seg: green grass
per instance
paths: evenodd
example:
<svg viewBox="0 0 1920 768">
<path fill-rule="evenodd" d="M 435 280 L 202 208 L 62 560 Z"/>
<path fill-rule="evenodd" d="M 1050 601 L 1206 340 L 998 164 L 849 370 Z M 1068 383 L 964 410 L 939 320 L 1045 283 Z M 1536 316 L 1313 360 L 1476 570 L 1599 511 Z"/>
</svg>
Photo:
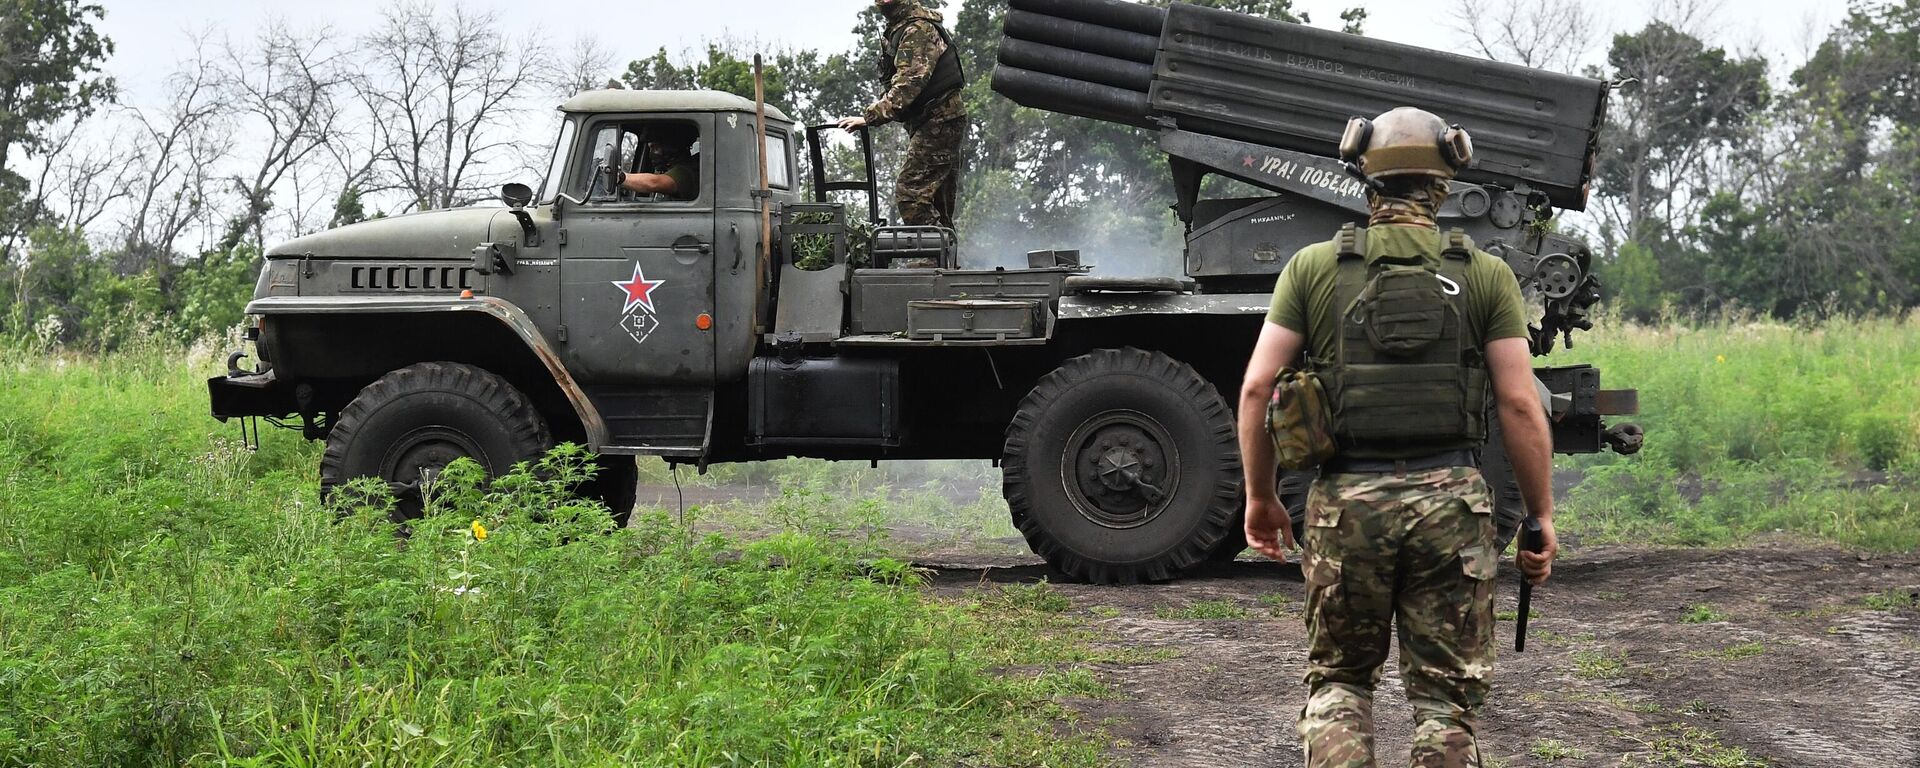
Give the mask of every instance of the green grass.
<svg viewBox="0 0 1920 768">
<path fill-rule="evenodd" d="M 1258 601 L 1260 605 L 1267 608 L 1269 615 L 1276 617 L 1291 615 L 1303 610 L 1304 606 L 1292 594 L 1284 592 L 1275 592 L 1260 595 Z"/>
<path fill-rule="evenodd" d="M 1696 604 L 1689 607 L 1681 616 L 1681 623 L 1692 624 L 1713 623 L 1725 621 L 1728 617 L 1725 613 L 1719 611 L 1709 604 Z"/>
<path fill-rule="evenodd" d="M 1641 753 L 1622 760 L 1622 766 L 1657 766 L 1664 768 L 1766 768 L 1769 763 L 1746 752 L 1745 748 L 1724 746 L 1715 733 L 1694 726 L 1681 724 L 1656 728 L 1647 737 L 1638 739 L 1646 749 Z"/>
<path fill-rule="evenodd" d="M 1920 607 L 1920 593 L 1909 590 L 1890 590 L 1870 595 L 1862 599 L 1862 604 L 1873 610 L 1884 611 L 1911 610 Z"/>
<path fill-rule="evenodd" d="M 1575 675 L 1582 678 L 1595 680 L 1614 679 L 1624 677 L 1626 673 L 1625 663 L 1626 659 L 1624 652 L 1611 652 L 1599 649 L 1578 650 L 1572 654 Z"/>
<path fill-rule="evenodd" d="M 1578 533 L 1587 541 L 1617 541 L 1688 545 L 1724 545 L 1779 531 L 1883 552 L 1920 549 L 1920 412 L 1911 405 L 1920 400 L 1920 316 L 1896 319 L 1836 320 L 1814 326 L 1728 320 L 1693 326 L 1637 327 L 1607 322 L 1603 331 L 1585 335 L 1577 349 L 1556 353 L 1548 363 L 1590 362 L 1604 370 L 1604 386 L 1638 388 L 1642 414 L 1615 420 L 1638 422 L 1647 429 L 1646 448 L 1637 456 L 1596 455 L 1564 460 L 1587 475 L 1558 508 L 1561 531 Z"/>
<path fill-rule="evenodd" d="M 1215 600 L 1200 600 L 1184 606 L 1159 606 L 1155 608 L 1155 616 L 1162 619 L 1185 620 L 1229 620 L 1250 618 L 1252 614 L 1249 610 L 1230 600 L 1217 599 Z"/>
<path fill-rule="evenodd" d="M 376 495 L 341 518 L 314 505 L 315 446 L 272 432 L 259 453 L 247 452 L 205 414 L 203 378 L 218 362 L 151 348 L 103 359 L 0 353 L 0 697 L 0 766 L 353 765 L 896 765 L 900 764 L 1089 765 L 1101 762 L 1099 746 L 1062 722 L 1073 719 L 1053 697 L 1097 695 L 1097 680 L 1067 672 L 1001 676 L 993 670 L 1076 653 L 1077 637 L 1062 636 L 1036 647 L 1021 617 L 1048 603 L 1042 586 L 1008 604 L 955 604 L 931 599 L 913 568 L 880 555 L 862 537 L 836 537 L 799 525 L 750 541 L 694 534 L 653 510 L 629 530 L 608 531 L 604 509 L 570 499 L 561 488 L 581 458 L 559 453 L 541 474 L 516 474 L 483 489 L 470 466 L 445 473 L 430 515 L 397 540 Z M 785 500 L 784 515 L 805 519 L 809 498 Z"/>
<path fill-rule="evenodd" d="M 863 462 L 786 459 L 714 466 L 704 475 L 682 467 L 678 479 L 685 488 L 714 489 L 742 496 L 690 508 L 685 515 L 690 526 L 755 538 L 798 527 L 839 538 L 858 537 L 897 555 L 910 556 L 932 551 L 964 551 L 980 554 L 1025 554 L 1029 551 L 1011 521 L 1000 491 L 998 471 L 985 461 L 890 462 L 874 468 Z M 640 459 L 641 482 L 667 488 L 674 483 L 674 473 L 662 460 Z"/>
<path fill-rule="evenodd" d="M 1013 610 L 1024 610 L 1045 613 L 1060 613 L 1068 610 L 1073 606 L 1070 598 L 1053 588 L 1051 584 L 1044 580 L 1030 584 L 1007 584 L 1000 587 L 997 603 Z"/>
<path fill-rule="evenodd" d="M 1764 643 L 1756 641 L 1737 644 L 1723 648 L 1707 651 L 1697 651 L 1689 654 L 1697 658 L 1711 658 L 1729 661 L 1734 661 L 1764 655 L 1767 649 Z"/>
<path fill-rule="evenodd" d="M 1554 739 L 1541 739 L 1535 741 L 1529 748 L 1528 754 L 1536 758 L 1546 760 L 1579 759 L 1586 757 L 1584 752 L 1562 741 Z"/>
</svg>

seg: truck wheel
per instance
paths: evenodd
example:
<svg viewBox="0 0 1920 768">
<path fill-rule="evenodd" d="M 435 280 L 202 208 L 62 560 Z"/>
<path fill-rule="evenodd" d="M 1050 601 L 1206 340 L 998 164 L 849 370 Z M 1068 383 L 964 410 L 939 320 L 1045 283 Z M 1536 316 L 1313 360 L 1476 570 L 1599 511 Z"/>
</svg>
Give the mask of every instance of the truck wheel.
<svg viewBox="0 0 1920 768">
<path fill-rule="evenodd" d="M 577 489 L 580 496 L 602 501 L 610 511 L 617 528 L 624 528 L 628 525 L 637 500 L 638 467 L 634 456 L 602 454 L 594 457 L 598 470 L 593 480 L 584 483 Z"/>
<path fill-rule="evenodd" d="M 1482 474 L 1493 493 L 1495 505 L 1494 520 L 1496 527 L 1496 543 L 1499 550 L 1504 551 L 1515 536 L 1519 526 L 1527 514 L 1511 465 L 1506 456 L 1497 420 L 1489 425 L 1487 442 L 1482 450 L 1481 463 Z"/>
<path fill-rule="evenodd" d="M 470 365 L 430 361 L 387 373 L 366 388 L 345 408 L 327 438 L 321 462 L 321 489 L 324 500 L 335 488 L 356 477 L 378 477 L 388 482 L 398 501 L 396 518 L 417 518 L 422 512 L 420 482 L 459 457 L 471 457 L 491 475 L 505 474 L 517 462 L 538 458 L 552 443 L 547 424 L 523 393 L 499 376 Z"/>
<path fill-rule="evenodd" d="M 1069 577 L 1103 584 L 1167 579 L 1209 557 L 1228 535 L 1240 498 L 1240 469 L 1233 415 L 1214 387 L 1189 366 L 1160 353 L 1129 348 L 1101 350 L 1069 360 L 1041 380 L 1021 403 L 1008 429 L 1003 458 L 1003 490 L 1014 521 L 1034 551 Z"/>
<path fill-rule="evenodd" d="M 1296 542 L 1303 542 L 1305 505 L 1308 491 L 1317 474 L 1314 470 L 1298 471 L 1281 469 L 1277 471 L 1276 488 L 1279 498 L 1288 510 Z M 1233 561 L 1248 546 L 1244 527 L 1245 521 L 1244 498 L 1240 505 L 1222 542 L 1209 556 L 1209 561 L 1225 563 Z"/>
<path fill-rule="evenodd" d="M 1208 554 L 1206 560 L 1213 563 L 1233 563 L 1239 554 L 1247 549 L 1248 545 L 1244 529 L 1245 517 L 1243 500 L 1241 510 L 1235 513 L 1231 519 L 1221 540 Z"/>
<path fill-rule="evenodd" d="M 1296 544 L 1304 544 L 1306 503 L 1312 485 L 1318 475 L 1318 470 L 1280 470 L 1278 482 L 1278 494 L 1281 501 L 1287 508 Z"/>
</svg>

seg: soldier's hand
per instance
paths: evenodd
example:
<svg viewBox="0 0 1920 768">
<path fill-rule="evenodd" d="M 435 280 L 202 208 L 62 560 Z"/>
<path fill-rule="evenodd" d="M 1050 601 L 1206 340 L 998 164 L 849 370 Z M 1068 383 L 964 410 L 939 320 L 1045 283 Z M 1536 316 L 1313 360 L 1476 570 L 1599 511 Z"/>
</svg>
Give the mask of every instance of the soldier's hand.
<svg viewBox="0 0 1920 768">
<path fill-rule="evenodd" d="M 838 122 L 839 129 L 848 131 L 852 131 L 867 125 L 867 119 L 863 116 L 841 118 Z"/>
<path fill-rule="evenodd" d="M 1278 498 L 1270 494 L 1263 498 L 1249 494 L 1246 511 L 1245 533 L 1249 546 L 1278 562 L 1286 562 L 1285 552 L 1295 548 L 1291 519 L 1285 506 Z"/>
<path fill-rule="evenodd" d="M 1540 520 L 1543 551 L 1537 554 L 1522 550 L 1517 552 L 1518 565 L 1530 583 L 1537 586 L 1546 582 L 1550 576 L 1552 564 L 1557 555 L 1558 549 L 1554 526 L 1551 519 Z"/>
</svg>

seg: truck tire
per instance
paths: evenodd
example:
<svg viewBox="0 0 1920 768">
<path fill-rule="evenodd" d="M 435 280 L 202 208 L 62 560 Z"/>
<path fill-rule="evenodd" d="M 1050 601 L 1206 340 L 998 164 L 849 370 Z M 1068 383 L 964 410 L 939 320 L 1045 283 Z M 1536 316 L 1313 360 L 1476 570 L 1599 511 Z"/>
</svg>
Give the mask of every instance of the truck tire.
<svg viewBox="0 0 1920 768">
<path fill-rule="evenodd" d="M 1288 510 L 1296 543 L 1303 542 L 1305 505 L 1308 491 L 1317 474 L 1316 470 L 1283 470 L 1277 470 L 1276 485 L 1277 494 Z M 1209 557 L 1210 562 L 1231 563 L 1248 545 L 1245 533 L 1245 506 L 1243 498 L 1231 524 L 1227 535 Z"/>
<path fill-rule="evenodd" d="M 423 509 L 419 488 L 423 471 L 435 471 L 461 456 L 473 458 L 492 476 L 503 474 L 519 462 L 539 458 L 553 443 L 545 420 L 524 394 L 498 375 L 470 365 L 428 361 L 389 372 L 359 392 L 340 415 L 326 441 L 321 463 L 321 492 L 324 500 L 337 487 L 356 477 L 379 477 L 387 482 L 398 500 L 394 515 L 402 520 L 418 517 Z"/>
<path fill-rule="evenodd" d="M 578 492 L 581 497 L 601 500 L 607 507 L 617 528 L 628 527 L 637 499 L 638 467 L 634 456 L 604 454 L 594 457 L 598 470 L 594 478 L 578 487 Z"/>
<path fill-rule="evenodd" d="M 1189 366 L 1160 353 L 1129 348 L 1100 350 L 1069 360 L 1041 379 L 1021 403 L 1009 427 L 1003 455 L 1003 489 L 1013 520 L 1035 552 L 1068 577 L 1105 584 L 1165 580 L 1207 559 L 1228 537 L 1240 500 L 1240 468 L 1233 414 L 1214 387 Z"/>
<path fill-rule="evenodd" d="M 1504 551 L 1515 536 L 1521 523 L 1528 514 L 1510 463 L 1506 456 L 1497 419 L 1490 418 L 1487 441 L 1481 452 L 1481 471 L 1494 496 L 1494 520 L 1496 528 L 1496 543 L 1499 551 Z"/>
</svg>

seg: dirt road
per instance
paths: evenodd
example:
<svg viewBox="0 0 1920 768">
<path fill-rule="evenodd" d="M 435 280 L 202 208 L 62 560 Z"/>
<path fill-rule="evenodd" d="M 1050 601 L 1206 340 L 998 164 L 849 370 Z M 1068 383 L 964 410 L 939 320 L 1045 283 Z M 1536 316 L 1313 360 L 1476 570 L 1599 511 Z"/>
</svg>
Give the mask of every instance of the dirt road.
<svg viewBox="0 0 1920 768">
<path fill-rule="evenodd" d="M 1718 551 L 1591 548 L 1563 560 L 1551 585 L 1537 592 L 1528 652 L 1512 653 L 1512 623 L 1503 620 L 1497 635 L 1502 647 L 1494 692 L 1481 728 L 1488 766 L 1774 766 L 1778 768 L 1920 768 L 1920 555 L 1863 557 L 1841 551 L 1770 544 L 1747 549 Z M 1112 643 L 1138 649 L 1165 649 L 1157 661 L 1097 665 L 1094 671 L 1118 696 L 1068 702 L 1092 724 L 1106 723 L 1117 763 L 1142 766 L 1301 766 L 1291 726 L 1303 698 L 1302 583 L 1297 565 L 1242 561 L 1171 584 L 1117 588 L 1056 584 L 1072 602 L 1071 613 Z M 1047 573 L 1034 559 L 931 556 L 937 592 L 956 595 L 984 584 L 1037 581 Z M 1381 765 L 1404 764 L 1410 728 L 1395 661 L 1390 661 L 1376 704 Z M 1498 609 L 1512 619 L 1515 573 L 1503 571 Z"/>
</svg>

